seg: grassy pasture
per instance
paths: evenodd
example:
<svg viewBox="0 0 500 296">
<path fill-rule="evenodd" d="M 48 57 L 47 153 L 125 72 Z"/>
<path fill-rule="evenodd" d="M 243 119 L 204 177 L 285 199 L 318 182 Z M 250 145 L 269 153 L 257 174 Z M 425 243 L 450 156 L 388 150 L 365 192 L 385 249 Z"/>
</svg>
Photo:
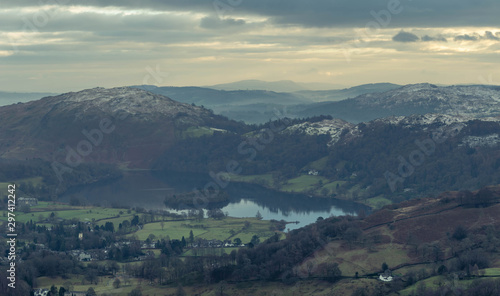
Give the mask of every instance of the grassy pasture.
<svg viewBox="0 0 500 296">
<path fill-rule="evenodd" d="M 274 231 L 270 231 L 271 222 L 254 218 L 239 218 L 227 217 L 221 220 L 209 219 L 204 219 L 200 221 L 191 220 L 183 221 L 165 221 L 163 231 L 161 227 L 161 222 L 148 223 L 140 230 L 134 233 L 141 240 L 145 240 L 151 233 L 157 237 L 166 237 L 167 235 L 172 239 L 181 239 L 183 235 L 187 240 L 191 230 L 195 238 L 212 239 L 223 240 L 232 239 L 239 237 L 243 243 L 248 243 L 254 235 L 257 235 L 262 241 L 274 235 Z M 245 229 L 245 221 L 250 223 L 249 227 Z"/>
</svg>

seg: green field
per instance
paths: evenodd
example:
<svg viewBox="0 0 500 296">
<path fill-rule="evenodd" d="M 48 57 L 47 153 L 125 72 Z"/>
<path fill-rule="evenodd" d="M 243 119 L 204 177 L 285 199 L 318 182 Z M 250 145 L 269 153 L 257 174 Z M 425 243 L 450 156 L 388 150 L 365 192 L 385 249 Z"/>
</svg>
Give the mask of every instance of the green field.
<svg viewBox="0 0 500 296">
<path fill-rule="evenodd" d="M 302 175 L 302 176 L 288 180 L 287 184 L 283 185 L 282 189 L 283 191 L 292 192 L 302 192 L 310 190 L 314 190 L 316 186 L 320 184 L 320 180 L 324 184 L 328 183 L 330 181 L 326 178 L 321 176 L 306 175 Z"/>
<path fill-rule="evenodd" d="M 488 269 L 484 269 L 484 275 L 487 276 L 500 276 L 500 268 L 486 268 Z"/>
<path fill-rule="evenodd" d="M 416 291 L 418 285 L 422 285 L 423 284 L 428 288 L 438 288 L 440 282 L 444 282 L 447 278 L 444 276 L 435 276 L 419 281 L 415 284 L 406 288 L 406 289 L 400 291 L 401 296 L 402 295 L 410 295 L 411 293 Z"/>
<path fill-rule="evenodd" d="M 382 196 L 375 196 L 377 197 L 370 198 L 366 200 L 366 204 L 375 209 L 379 209 L 386 205 L 392 204 L 392 201 L 391 201 L 387 199 Z"/>
<path fill-rule="evenodd" d="M 274 181 L 271 173 L 267 174 L 255 175 L 232 175 L 234 174 L 229 175 L 229 177 L 231 181 L 239 182 L 252 183 L 261 185 L 266 186 L 272 186 L 274 185 Z"/>
<path fill-rule="evenodd" d="M 344 275 L 355 276 L 356 271 L 362 274 L 377 272 L 381 269 L 382 263 L 386 262 L 390 268 L 399 264 L 411 261 L 407 254 L 407 251 L 396 245 L 385 244 L 378 246 L 376 252 L 371 252 L 366 249 L 359 249 L 348 251 L 337 257 L 340 258 L 339 266 Z"/>
<path fill-rule="evenodd" d="M 127 210 L 123 209 L 92 207 L 82 208 L 84 207 L 76 207 L 60 204 L 55 204 L 44 202 L 40 202 L 37 206 L 31 207 L 31 212 L 27 213 L 20 212 L 16 212 L 16 220 L 24 223 L 33 220 L 35 223 L 49 218 L 52 213 L 54 213 L 56 219 L 59 218 L 67 220 L 75 218 L 83 222 L 90 222 L 105 219 L 112 219 L 110 220 L 103 220 L 98 223 L 99 225 L 103 224 L 107 221 L 117 222 L 120 223 L 125 219 L 130 220 L 133 215 L 133 211 L 131 214 L 127 214 Z M 0 219 L 5 221 L 8 218 L 2 216 Z"/>
<path fill-rule="evenodd" d="M 260 237 L 261 242 L 275 234 L 270 230 L 271 222 L 254 218 L 239 218 L 227 217 L 221 220 L 205 219 L 199 222 L 194 220 L 186 221 L 165 221 L 163 231 L 160 222 L 148 223 L 140 230 L 130 235 L 136 235 L 141 240 L 146 240 L 151 233 L 158 238 L 169 236 L 172 239 L 180 239 L 184 236 L 187 240 L 191 230 L 195 238 L 224 240 L 237 238 L 241 239 L 243 243 L 249 243 L 254 234 Z M 250 222 L 250 226 L 245 229 L 245 221 Z"/>
<path fill-rule="evenodd" d="M 341 186 L 347 182 L 345 181 L 332 181 L 327 178 L 322 176 L 306 175 L 302 175 L 298 177 L 290 179 L 280 186 L 276 184 L 271 173 L 266 174 L 256 175 L 229 175 L 231 180 L 237 182 L 241 182 L 257 184 L 267 187 L 271 187 L 284 192 L 294 192 L 311 193 L 321 196 L 328 196 L 332 194 L 337 194 L 337 185 Z M 316 168 L 326 161 L 326 158 L 312 163 L 306 167 Z M 353 188 L 356 189 L 360 188 Z"/>
<path fill-rule="evenodd" d="M 96 285 L 85 281 L 83 275 L 69 275 L 69 278 L 65 279 L 58 277 L 54 278 L 46 277 L 39 277 L 37 280 L 37 287 L 45 288 L 49 289 L 53 284 L 57 287 L 63 286 L 69 282 L 73 287 L 73 291 L 79 291 L 86 292 L 91 286 L 99 296 L 103 293 L 114 295 L 128 295 L 132 290 L 138 286 L 142 288 L 143 295 L 161 295 L 170 290 L 161 286 L 155 285 L 153 286 L 148 284 L 146 280 L 141 281 L 136 278 L 129 278 L 129 282 L 125 284 L 125 278 L 118 273 L 117 278 L 119 278 L 122 284 L 117 290 L 113 286 L 113 282 L 116 278 L 112 276 L 99 276 L 99 283 Z M 171 292 L 176 291 L 173 287 Z"/>
<path fill-rule="evenodd" d="M 51 202 L 41 201 L 39 201 L 37 205 L 31 207 L 31 211 L 33 212 L 40 211 L 57 211 L 67 209 L 83 209 L 84 207 L 71 206 L 67 204 Z"/>
<path fill-rule="evenodd" d="M 197 127 L 192 126 L 188 128 L 187 129 L 180 132 L 180 137 L 184 139 L 189 138 L 195 138 L 207 135 L 212 135 L 214 132 L 214 130 L 210 128 L 206 127 L 201 127 L 197 126 Z"/>
<path fill-rule="evenodd" d="M 325 188 L 329 190 L 329 194 L 333 192 L 333 193 L 337 193 L 337 184 L 339 187 L 341 186 L 345 183 L 347 182 L 345 181 L 334 181 L 332 182 L 327 184 L 322 187 Z"/>
<path fill-rule="evenodd" d="M 180 239 L 184 236 L 187 239 L 191 230 L 196 238 L 224 240 L 239 237 L 244 243 L 248 243 L 254 235 L 260 236 L 261 242 L 275 234 L 270 229 L 272 222 L 253 218 L 237 218 L 227 217 L 221 220 L 209 219 L 204 219 L 200 221 L 191 220 L 177 221 L 172 221 L 172 218 L 168 218 L 163 222 L 164 226 L 162 230 L 161 222 L 148 223 L 144 225 L 142 229 L 128 236 L 136 235 L 140 240 L 146 240 L 151 233 L 158 238 L 163 238 Z M 126 209 L 72 206 L 64 204 L 47 202 L 39 202 L 38 206 L 33 206 L 30 213 L 16 212 L 16 221 L 25 223 L 31 220 L 34 222 L 39 222 L 43 221 L 44 225 L 51 225 L 50 217 L 53 212 L 55 221 L 62 219 L 66 220 L 77 219 L 82 222 L 93 222 L 97 225 L 103 225 L 107 222 L 112 222 L 116 228 L 125 220 L 130 220 L 137 214 L 134 210 L 129 213 Z M 6 211 L 2 211 L 0 221 L 7 221 L 7 216 Z M 246 220 L 250 223 L 249 227 L 245 227 Z"/>
<path fill-rule="evenodd" d="M 75 291 L 87 291 L 88 288 L 92 287 L 98 295 L 105 293 L 109 295 L 128 295 L 135 287 L 140 287 L 143 295 L 176 295 L 177 284 L 166 285 L 151 284 L 146 280 L 141 281 L 136 278 L 129 278 L 129 282 L 125 285 L 125 279 L 120 272 L 116 277 L 110 276 L 101 276 L 97 285 L 82 282 L 83 276 L 67 275 L 70 277 L 66 279 L 59 277 L 54 278 L 42 277 L 38 278 L 36 287 L 49 289 L 53 284 L 57 287 L 70 283 Z M 233 284 L 225 283 L 225 295 L 315 295 L 319 296 L 340 295 L 348 295 L 345 290 L 337 291 L 340 287 L 333 286 L 329 283 L 324 281 L 305 280 L 300 285 L 286 285 L 280 282 L 244 282 Z M 184 286 L 184 290 L 187 295 L 214 296 L 220 284 L 203 284 L 190 287 Z M 121 285 L 117 290 L 113 286 L 113 281 L 117 278 L 121 280 Z"/>
</svg>

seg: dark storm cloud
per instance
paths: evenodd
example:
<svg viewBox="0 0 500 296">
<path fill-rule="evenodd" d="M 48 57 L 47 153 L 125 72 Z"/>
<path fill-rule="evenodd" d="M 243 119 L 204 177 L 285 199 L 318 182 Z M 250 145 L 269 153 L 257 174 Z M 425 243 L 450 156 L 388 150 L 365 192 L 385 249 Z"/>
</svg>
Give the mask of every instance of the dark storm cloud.
<svg viewBox="0 0 500 296">
<path fill-rule="evenodd" d="M 416 42 L 420 40 L 420 38 L 416 35 L 412 33 L 403 31 L 400 32 L 394 36 L 393 36 L 392 40 L 396 42 Z"/>
<path fill-rule="evenodd" d="M 38 19 L 32 14 L 23 14 L 22 16 L 8 15 L 0 10 L 0 31 L 4 30 L 13 32 L 18 31 L 30 31 L 35 30 L 39 32 L 81 31 L 94 31 L 92 32 L 122 30 L 141 31 L 185 30 L 192 29 L 192 21 L 184 16 L 172 16 L 139 14 L 133 15 L 108 15 L 92 12 L 87 12 L 75 14 L 66 12 L 44 12 L 47 17 L 39 26 Z"/>
<path fill-rule="evenodd" d="M 484 35 L 480 35 L 479 33 L 458 35 L 453 39 L 456 41 L 472 41 L 489 40 L 500 41 L 500 32 L 492 33 L 494 32 L 489 31 L 485 31 Z"/>
<path fill-rule="evenodd" d="M 423 35 L 425 36 L 421 37 L 421 40 L 425 42 L 437 41 L 442 42 L 447 42 L 447 39 L 445 37 L 439 36 L 435 36 Z"/>
<path fill-rule="evenodd" d="M 494 34 L 490 31 L 486 31 L 485 34 L 484 38 L 490 40 L 498 40 L 496 41 L 500 40 L 500 37 L 496 37 L 499 36 L 500 36 L 500 32 L 498 32 L 495 34 Z"/>
<path fill-rule="evenodd" d="M 421 0 L 417 1 L 403 0 L 363 0 L 359 1 L 343 0 L 332 1 L 328 0 L 305 1 L 301 0 L 214 0 L 166 0 L 162 1 L 144 0 L 90 0 L 86 1 L 62 0 L 42 0 L 41 3 L 68 5 L 107 7 L 113 6 L 131 9 L 148 9 L 156 11 L 182 11 L 201 12 L 213 15 L 234 17 L 240 15 L 257 15 L 267 18 L 274 23 L 286 25 L 295 25 L 307 27 L 363 27 L 369 22 L 374 20 L 376 14 L 386 19 L 387 15 L 381 11 L 388 11 L 388 6 L 397 7 L 398 13 L 391 13 L 388 27 L 442 27 L 465 26 L 491 26 L 498 25 L 498 15 L 500 15 L 500 5 L 497 0 L 478 0 L 474 1 L 466 0 Z M 0 7 L 36 6 L 39 2 L 28 0 L 4 0 L 0 2 Z"/>
<path fill-rule="evenodd" d="M 232 28 L 236 27 L 238 28 L 243 26 L 246 22 L 244 20 L 240 19 L 221 19 L 214 17 L 206 17 L 201 20 L 200 24 L 201 28 L 212 29 Z"/>
<path fill-rule="evenodd" d="M 455 41 L 475 41 L 479 40 L 479 37 L 474 35 L 464 34 L 463 35 L 459 35 L 454 38 Z"/>
</svg>

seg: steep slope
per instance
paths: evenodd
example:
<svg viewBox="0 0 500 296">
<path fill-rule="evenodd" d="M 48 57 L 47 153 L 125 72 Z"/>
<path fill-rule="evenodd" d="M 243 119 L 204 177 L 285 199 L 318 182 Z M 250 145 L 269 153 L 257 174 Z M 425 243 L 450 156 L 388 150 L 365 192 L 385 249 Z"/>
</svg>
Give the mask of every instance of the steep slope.
<svg viewBox="0 0 500 296">
<path fill-rule="evenodd" d="M 177 140 L 184 131 L 190 128 L 206 127 L 207 132 L 212 127 L 221 127 L 227 120 L 213 115 L 209 110 L 174 101 L 164 96 L 154 94 L 143 90 L 122 87 L 110 89 L 97 88 L 45 98 L 32 102 L 7 106 L 0 108 L 0 123 L 3 128 L 0 132 L 0 157 L 4 158 L 21 159 L 40 158 L 51 161 L 58 161 L 74 165 L 83 162 L 121 163 L 136 167 L 147 167 L 160 154 Z"/>
</svg>

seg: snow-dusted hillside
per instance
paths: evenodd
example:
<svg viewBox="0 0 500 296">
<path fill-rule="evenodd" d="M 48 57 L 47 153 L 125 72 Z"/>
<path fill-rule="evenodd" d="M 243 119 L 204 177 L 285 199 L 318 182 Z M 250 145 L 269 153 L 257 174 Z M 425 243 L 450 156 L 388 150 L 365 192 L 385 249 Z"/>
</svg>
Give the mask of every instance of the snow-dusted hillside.
<svg viewBox="0 0 500 296">
<path fill-rule="evenodd" d="M 456 116 L 444 114 L 424 114 L 426 115 L 395 116 L 378 119 L 368 122 L 355 125 L 340 119 L 325 120 L 317 122 L 305 122 L 290 126 L 282 132 L 287 134 L 302 133 L 310 135 L 330 135 L 331 139 L 327 145 L 330 147 L 341 141 L 342 143 L 347 142 L 355 138 L 363 136 L 363 134 L 361 126 L 380 125 L 395 125 L 410 129 L 416 129 L 430 132 L 437 135 L 445 133 L 457 135 L 472 121 L 477 119 L 471 116 Z M 469 136 L 464 137 L 463 144 L 473 147 L 478 146 L 489 146 L 496 145 L 498 141 L 498 134 L 481 137 Z M 487 117 L 479 120 L 490 122 L 500 122 L 500 117 Z"/>
<path fill-rule="evenodd" d="M 60 102 L 59 107 L 63 110 L 71 110 L 77 108 L 81 110 L 85 113 L 90 109 L 96 108 L 104 112 L 111 114 L 115 114 L 121 112 L 125 112 L 131 115 L 161 114 L 173 116 L 181 112 L 186 115 L 192 116 L 196 116 L 207 112 L 202 108 L 174 101 L 167 97 L 135 88 L 121 87 L 108 89 L 104 88 L 99 88 L 89 89 L 78 92 L 67 93 L 62 95 L 49 98 L 52 100 Z"/>
<path fill-rule="evenodd" d="M 479 86 L 456 86 L 440 87 L 430 84 L 424 83 L 420 84 L 407 85 L 401 88 L 383 93 L 362 95 L 354 99 L 360 106 L 373 107 L 380 107 L 386 109 L 390 109 L 407 106 L 409 108 L 433 109 L 433 113 L 439 113 L 453 115 L 461 115 L 477 117 L 500 115 L 500 87 Z"/>
<path fill-rule="evenodd" d="M 420 115 L 402 116 L 390 117 L 374 120 L 374 122 L 382 122 L 388 124 L 394 124 L 392 125 L 400 124 L 406 127 L 431 125 L 435 124 L 442 125 L 449 125 L 459 123 L 463 123 L 474 119 L 474 117 L 468 116 L 456 116 L 444 114 L 436 114 L 432 113 L 430 114 Z"/>
<path fill-rule="evenodd" d="M 494 133 L 496 134 L 492 134 L 484 136 L 468 136 L 463 138 L 462 141 L 463 145 L 466 145 L 472 148 L 484 146 L 493 147 L 499 144 L 500 144 L 500 138 L 499 134 Z"/>
<path fill-rule="evenodd" d="M 453 86 L 443 87 L 425 83 L 408 85 L 381 93 L 373 93 L 361 95 L 355 98 L 334 102 L 324 102 L 297 107 L 291 111 L 299 117 L 308 117 L 324 115 L 329 115 L 335 118 L 340 118 L 354 123 L 365 122 L 392 116 L 407 116 L 415 114 L 421 115 L 431 113 L 445 114 L 455 116 L 465 116 L 479 118 L 500 116 L 500 86 L 479 85 L 467 86 Z"/>
<path fill-rule="evenodd" d="M 324 120 L 317 122 L 306 122 L 290 126 L 286 128 L 283 132 L 284 133 L 292 134 L 297 132 L 304 133 L 311 135 L 330 135 L 331 141 L 327 144 L 330 146 L 335 144 L 339 140 L 341 135 L 344 130 L 354 131 L 355 125 L 340 119 L 333 119 L 331 120 Z"/>
</svg>

